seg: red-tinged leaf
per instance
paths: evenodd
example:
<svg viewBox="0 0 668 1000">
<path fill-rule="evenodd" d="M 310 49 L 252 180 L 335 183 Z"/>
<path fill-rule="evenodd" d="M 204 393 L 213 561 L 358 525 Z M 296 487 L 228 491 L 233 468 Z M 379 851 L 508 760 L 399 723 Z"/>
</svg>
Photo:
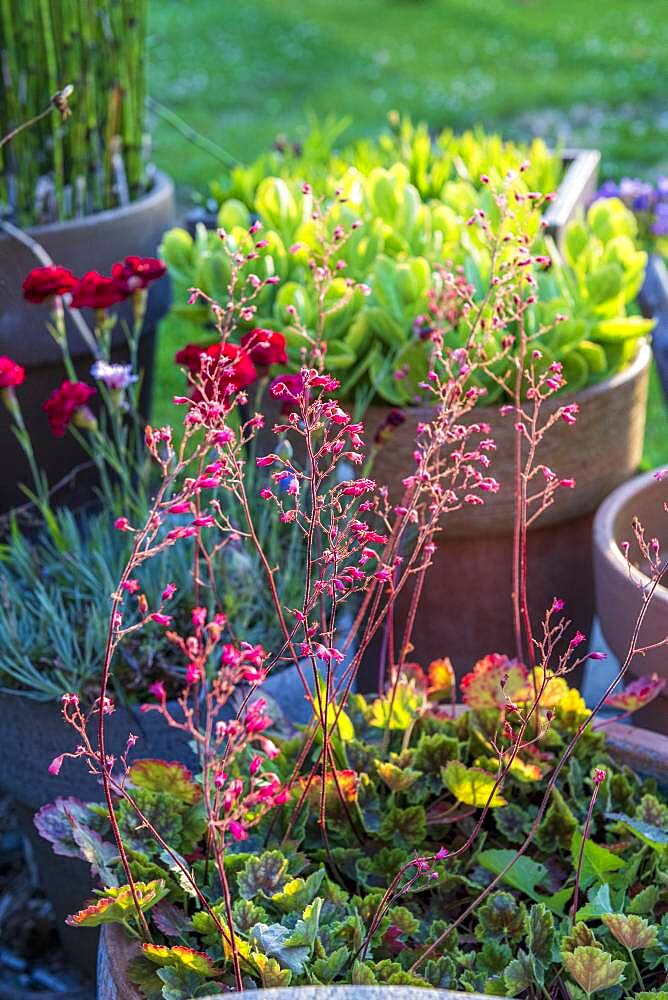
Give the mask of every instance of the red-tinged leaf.
<svg viewBox="0 0 668 1000">
<path fill-rule="evenodd" d="M 153 922 L 162 933 L 168 937 L 179 937 L 193 929 L 190 917 L 186 914 L 182 908 L 174 905 L 165 901 L 161 901 L 152 911 L 152 918 Z"/>
<path fill-rule="evenodd" d="M 160 966 L 169 966 L 193 972 L 208 978 L 213 978 L 221 973 L 218 969 L 213 961 L 207 954 L 184 946 L 178 945 L 172 947 L 164 945 L 158 945 L 151 943 L 143 943 L 143 952 L 146 958 Z"/>
<path fill-rule="evenodd" d="M 504 707 L 507 698 L 513 701 L 516 695 L 525 689 L 529 671 L 525 665 L 516 660 L 511 660 L 503 654 L 494 653 L 488 655 L 476 663 L 472 671 L 463 677 L 460 684 L 464 702 L 473 709 L 480 710 Z"/>
<path fill-rule="evenodd" d="M 130 781 L 136 787 L 157 792 L 165 792 L 188 804 L 195 804 L 201 798 L 201 789 L 194 780 L 191 771 L 180 762 L 169 762 L 153 759 L 143 759 L 134 763 L 129 770 Z"/>
<path fill-rule="evenodd" d="M 129 885 L 125 885 L 118 888 L 110 888 L 104 889 L 107 895 L 76 913 L 66 918 L 66 923 L 71 926 L 81 926 L 94 927 L 102 924 L 123 922 L 133 917 L 135 913 L 135 906 Z M 142 911 L 146 911 L 156 904 L 168 893 L 163 880 L 155 880 L 147 883 L 135 882 L 135 890 L 139 904 Z"/>
<path fill-rule="evenodd" d="M 445 658 L 433 660 L 428 667 L 429 693 L 432 695 L 442 699 L 449 698 L 455 689 L 456 681 L 454 670 L 450 658 Z"/>
<path fill-rule="evenodd" d="M 644 707 L 657 697 L 666 685 L 666 678 L 660 678 L 656 673 L 649 676 L 643 676 L 633 681 L 621 692 L 612 693 L 605 699 L 605 703 L 627 713 L 632 713 Z"/>
</svg>

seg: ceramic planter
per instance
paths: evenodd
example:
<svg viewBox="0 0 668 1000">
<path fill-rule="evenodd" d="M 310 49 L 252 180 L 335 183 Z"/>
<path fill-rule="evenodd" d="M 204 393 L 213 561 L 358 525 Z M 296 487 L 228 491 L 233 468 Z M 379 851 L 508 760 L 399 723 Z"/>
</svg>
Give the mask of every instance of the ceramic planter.
<svg viewBox="0 0 668 1000">
<path fill-rule="evenodd" d="M 64 377 L 60 351 L 46 329 L 49 316 L 48 307 L 26 303 L 22 296 L 22 281 L 29 271 L 42 264 L 26 246 L 0 229 L 0 289 L 3 305 L 0 314 L 0 354 L 10 356 L 27 368 L 26 381 L 19 391 L 21 403 L 39 462 L 53 485 L 82 461 L 81 449 L 70 435 L 55 443 L 40 405 Z M 28 231 L 56 263 L 67 266 L 79 276 L 90 269 L 109 274 L 112 263 L 130 254 L 153 256 L 163 233 L 174 221 L 174 191 L 171 179 L 158 173 L 154 186 L 148 194 L 125 206 L 70 221 L 39 226 Z M 25 499 L 16 483 L 30 481 L 30 474 L 24 457 L 10 430 L 9 416 L 2 406 L 0 416 L 0 466 L 13 472 L 0 481 L 0 512 Z M 157 323 L 169 307 L 169 281 L 163 279 L 151 288 L 141 345 L 139 362 L 145 373 L 142 404 L 147 413 L 150 394 Z M 73 324 L 68 319 L 68 339 L 78 376 L 90 382 L 91 353 Z M 87 494 L 85 477 L 79 477 L 79 483 L 59 493 L 57 499 L 62 503 L 80 502 Z M 124 331 L 120 323 L 114 335 L 113 360 L 127 362 L 128 354 Z M 127 322 L 131 322 L 131 304 L 126 302 L 118 312 Z M 92 315 L 86 310 L 86 319 L 92 323 Z"/>
<path fill-rule="evenodd" d="M 381 1000 L 388 995 L 399 1000 L 429 1000 L 463 998 L 482 1000 L 482 995 L 441 990 L 417 989 L 407 987 L 307 986 L 272 990 L 245 991 L 249 997 L 276 1000 L 356 1000 L 361 996 Z M 610 724 L 606 729 L 609 751 L 617 761 L 664 783 L 668 780 L 668 738 L 639 728 L 618 724 Z M 140 994 L 127 980 L 127 964 L 137 953 L 137 943 L 128 939 L 119 926 L 109 925 L 102 929 L 98 954 L 97 979 L 97 1000 L 141 1000 Z M 462 706 L 457 706 L 458 712 L 464 710 Z"/>
<path fill-rule="evenodd" d="M 668 518 L 663 506 L 668 500 L 668 465 L 665 479 L 659 481 L 653 471 L 633 479 L 612 492 L 597 512 L 594 523 L 594 558 L 596 589 L 596 607 L 605 640 L 617 659 L 624 662 L 642 601 L 640 588 L 647 588 L 651 582 L 637 563 L 631 573 L 619 544 L 626 540 L 631 542 L 630 555 L 637 551 L 631 526 L 633 517 L 637 516 L 644 527 L 646 538 L 658 537 L 664 552 L 668 546 Z M 668 636 L 668 584 L 656 587 L 637 641 L 642 646 L 656 643 Z M 663 646 L 631 660 L 630 670 L 637 675 L 656 673 L 668 680 L 668 647 Z M 638 722 L 668 734 L 668 692 L 665 688 L 663 694 L 638 714 Z"/>
<path fill-rule="evenodd" d="M 556 595 L 565 600 L 569 617 L 586 635 L 590 632 L 594 606 L 594 589 L 591 550 L 592 515 L 605 496 L 636 472 L 642 452 L 651 350 L 645 343 L 631 366 L 607 380 L 586 388 L 574 396 L 581 409 L 574 427 L 558 420 L 543 442 L 537 457 L 561 476 L 576 478 L 576 488 L 559 490 L 554 503 L 529 532 L 529 588 L 532 618 L 537 624 Z M 502 484 L 498 494 L 486 494 L 484 507 L 465 506 L 445 518 L 423 592 L 414 633 L 415 659 L 423 663 L 448 654 L 460 676 L 480 655 L 492 651 L 512 652 L 514 648 L 511 608 L 512 581 L 514 430 L 512 415 L 501 418 L 498 407 L 478 407 L 468 420 L 484 420 L 492 426 L 491 435 L 497 443 L 489 472 Z M 380 450 L 371 473 L 378 483 L 388 483 L 398 500 L 401 481 L 414 466 L 412 455 L 418 421 L 429 419 L 429 407 L 407 408 L 405 422 L 394 431 L 387 445 Z M 366 415 L 367 440 L 371 440 L 389 408 L 371 406 Z M 546 401 L 545 414 L 569 400 L 566 396 Z"/>
</svg>

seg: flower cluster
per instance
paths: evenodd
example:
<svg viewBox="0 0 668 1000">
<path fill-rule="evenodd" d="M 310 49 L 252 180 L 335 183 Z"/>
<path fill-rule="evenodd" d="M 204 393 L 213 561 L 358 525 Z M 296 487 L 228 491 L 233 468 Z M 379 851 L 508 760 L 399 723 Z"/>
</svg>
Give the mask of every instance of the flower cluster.
<svg viewBox="0 0 668 1000">
<path fill-rule="evenodd" d="M 67 297 L 68 304 L 73 308 L 106 309 L 123 301 L 138 291 L 145 290 L 154 281 L 166 274 L 166 266 L 158 259 L 129 256 L 122 262 L 112 264 L 112 276 L 104 276 L 94 270 L 85 273 L 81 278 L 77 278 L 70 269 L 57 265 L 34 268 L 25 278 L 23 284 L 24 297 L 31 303 L 40 304 L 51 301 L 56 297 Z"/>
<path fill-rule="evenodd" d="M 653 184 L 638 178 L 625 177 L 618 183 L 611 180 L 605 181 L 595 194 L 595 200 L 617 198 L 633 211 L 638 219 L 644 236 L 657 238 L 668 237 L 668 177 L 662 176 Z"/>
</svg>

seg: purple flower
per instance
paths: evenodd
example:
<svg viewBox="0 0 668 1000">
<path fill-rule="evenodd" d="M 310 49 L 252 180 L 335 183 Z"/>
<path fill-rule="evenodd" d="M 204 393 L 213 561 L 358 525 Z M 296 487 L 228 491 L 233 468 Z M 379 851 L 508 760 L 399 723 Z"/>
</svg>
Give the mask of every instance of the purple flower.
<svg viewBox="0 0 668 1000">
<path fill-rule="evenodd" d="M 657 204 L 655 218 L 650 228 L 653 235 L 658 236 L 668 236 L 668 202 L 661 202 Z"/>
<path fill-rule="evenodd" d="M 616 182 L 612 180 L 606 180 L 596 192 L 594 196 L 593 201 L 618 197 L 620 197 L 620 193 L 619 188 Z"/>
<path fill-rule="evenodd" d="M 110 391 L 117 391 L 125 389 L 128 385 L 138 380 L 138 376 L 133 373 L 131 365 L 115 364 L 110 364 L 103 360 L 98 360 L 93 365 L 91 369 L 91 375 L 96 379 L 104 383 Z"/>
<path fill-rule="evenodd" d="M 653 207 L 655 199 L 655 193 L 652 185 L 637 178 L 623 178 L 619 186 L 619 195 L 626 204 L 635 211 L 648 211 Z"/>
</svg>

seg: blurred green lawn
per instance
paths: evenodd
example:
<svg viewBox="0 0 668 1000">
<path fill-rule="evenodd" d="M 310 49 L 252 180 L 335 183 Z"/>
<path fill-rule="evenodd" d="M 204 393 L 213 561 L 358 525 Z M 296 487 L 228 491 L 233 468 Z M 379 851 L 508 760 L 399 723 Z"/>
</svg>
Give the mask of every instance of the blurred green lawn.
<svg viewBox="0 0 668 1000">
<path fill-rule="evenodd" d="M 606 4 L 567 0 L 290 0 L 247 0 L 237 3 L 208 0 L 161 0 L 151 5 L 149 52 L 149 90 L 152 96 L 233 157 L 246 161 L 270 145 L 278 133 L 299 139 L 310 111 L 351 117 L 350 136 L 377 131 L 393 107 L 438 126 L 466 127 L 478 122 L 517 138 L 539 133 L 549 141 L 602 148 L 605 175 L 668 173 L 668 110 L 664 99 L 668 85 L 668 0 L 608 0 Z M 184 204 L 192 187 L 203 191 L 222 169 L 220 163 L 158 116 L 153 127 L 155 161 L 175 178 Z M 645 460 L 648 465 L 668 460 L 668 418 L 655 378 L 649 412 Z M 158 372 L 158 417 L 168 416 L 163 401 L 179 384 L 170 359 L 179 342 L 177 329 L 165 330 Z"/>
</svg>

